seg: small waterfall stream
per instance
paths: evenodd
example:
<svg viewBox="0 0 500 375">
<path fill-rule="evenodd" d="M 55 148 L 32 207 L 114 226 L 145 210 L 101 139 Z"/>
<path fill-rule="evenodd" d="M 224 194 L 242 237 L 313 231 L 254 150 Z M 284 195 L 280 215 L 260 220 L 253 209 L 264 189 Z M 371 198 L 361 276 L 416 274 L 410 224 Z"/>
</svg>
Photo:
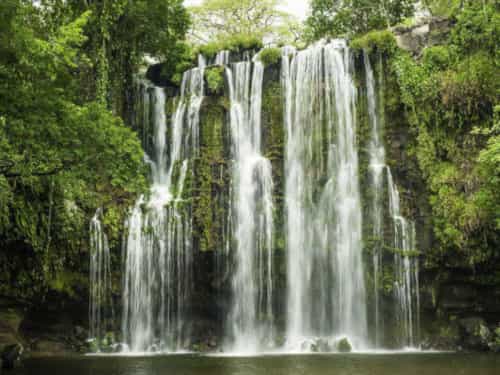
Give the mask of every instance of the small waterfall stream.
<svg viewBox="0 0 500 375">
<path fill-rule="evenodd" d="M 375 318 L 375 347 L 380 348 L 384 329 L 381 325 L 380 308 L 380 283 L 382 268 L 382 241 L 384 234 L 384 189 L 387 185 L 389 214 L 392 220 L 393 239 L 391 245 L 394 250 L 394 286 L 396 319 L 400 332 L 399 339 L 402 346 L 411 347 L 417 345 L 419 326 L 419 300 L 418 257 L 411 256 L 410 252 L 415 252 L 416 248 L 415 229 L 415 224 L 402 216 L 400 205 L 400 194 L 394 182 L 391 170 L 385 163 L 385 148 L 382 139 L 384 119 L 379 110 L 383 94 L 377 95 L 374 75 L 369 56 L 365 51 L 363 56 L 365 69 L 367 92 L 368 112 L 371 129 L 369 152 L 370 157 L 369 166 L 373 196 L 372 201 L 372 214 L 373 236 L 376 240 L 373 257 L 374 302 Z M 387 176 L 387 184 L 384 183 L 384 172 Z M 382 88 L 383 80 L 380 76 L 379 84 Z"/>
<path fill-rule="evenodd" d="M 365 51 L 363 56 L 365 68 L 367 92 L 368 114 L 371 130 L 369 148 L 369 167 L 371 190 L 373 195 L 371 203 L 371 210 L 372 234 L 375 246 L 374 246 L 372 259 L 373 263 L 373 281 L 374 305 L 375 337 L 374 339 L 375 347 L 379 347 L 381 342 L 381 326 L 380 307 L 380 285 L 379 281 L 381 277 L 383 236 L 383 226 L 384 212 L 383 208 L 384 188 L 384 172 L 386 168 L 385 161 L 385 149 L 382 138 L 383 130 L 383 122 L 379 116 L 377 99 L 377 95 L 375 89 L 375 80 L 368 53 Z"/>
<path fill-rule="evenodd" d="M 111 268 L 110 253 L 107 236 L 105 234 L 101 220 L 102 210 L 98 209 L 90 223 L 90 275 L 89 284 L 90 288 L 89 313 L 89 339 L 95 342 L 97 350 L 100 350 L 101 343 L 109 329 L 109 323 L 114 321 L 111 279 Z"/>
<path fill-rule="evenodd" d="M 396 316 L 398 325 L 401 332 L 400 341 L 403 346 L 410 347 L 418 346 L 419 317 L 420 303 L 418 289 L 419 291 L 419 268 L 418 257 L 408 253 L 416 250 L 415 229 L 415 224 L 402 216 L 400 208 L 400 199 L 399 192 L 393 181 L 392 173 L 388 167 L 389 208 L 393 223 L 394 230 L 393 245 L 395 250 L 394 259 L 395 280 L 394 285 L 394 292 L 397 303 L 396 306 Z"/>
</svg>

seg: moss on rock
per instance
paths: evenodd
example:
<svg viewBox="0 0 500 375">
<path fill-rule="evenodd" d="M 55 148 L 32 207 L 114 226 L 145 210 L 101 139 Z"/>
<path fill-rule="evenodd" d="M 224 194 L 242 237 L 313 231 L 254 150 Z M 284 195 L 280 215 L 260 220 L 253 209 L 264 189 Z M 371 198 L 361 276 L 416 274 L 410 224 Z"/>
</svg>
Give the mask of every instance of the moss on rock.
<svg viewBox="0 0 500 375">
<path fill-rule="evenodd" d="M 224 225 L 227 214 L 229 195 L 229 170 L 225 138 L 227 134 L 225 128 L 227 113 L 222 98 L 208 97 L 202 106 L 200 113 L 200 152 L 195 162 L 193 189 L 192 195 L 193 199 L 194 231 L 195 240 L 198 244 L 200 252 L 215 251 L 222 246 L 224 231 Z"/>
</svg>

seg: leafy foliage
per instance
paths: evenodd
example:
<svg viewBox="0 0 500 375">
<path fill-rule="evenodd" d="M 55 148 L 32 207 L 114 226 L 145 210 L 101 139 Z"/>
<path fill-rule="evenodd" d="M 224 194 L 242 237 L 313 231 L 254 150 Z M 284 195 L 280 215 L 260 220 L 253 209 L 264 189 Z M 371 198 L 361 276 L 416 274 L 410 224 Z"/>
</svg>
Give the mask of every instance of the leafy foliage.
<svg viewBox="0 0 500 375">
<path fill-rule="evenodd" d="M 456 15 L 456 22 L 448 44 L 425 49 L 421 62 L 416 62 L 407 54 L 401 51 L 395 51 L 392 60 L 392 68 L 398 79 L 402 101 L 407 107 L 407 117 L 417 137 L 415 153 L 429 189 L 434 225 L 434 232 L 438 241 L 437 254 L 449 263 L 471 265 L 486 264 L 500 255 L 496 250 L 500 243 L 498 228 L 500 206 L 499 191 L 498 104 L 499 82 L 491 78 L 499 75 L 498 53 L 491 47 L 499 42 L 494 20 L 497 16 L 495 5 L 468 1 Z"/>
<path fill-rule="evenodd" d="M 382 31 L 373 31 L 366 34 L 351 41 L 350 46 L 353 50 L 359 50 L 357 51 L 365 50 L 369 53 L 376 52 L 383 54 L 392 54 L 395 50 L 397 46 L 393 33 L 387 30 Z"/>
<path fill-rule="evenodd" d="M 0 274 L 0 294 L 42 297 L 51 288 L 75 295 L 74 285 L 83 282 L 78 275 L 86 266 L 88 221 L 98 207 L 105 207 L 105 219 L 112 246 L 117 247 L 125 213 L 132 200 L 145 189 L 146 182 L 142 148 L 136 134 L 115 113 L 125 115 L 123 108 L 133 76 L 144 54 L 155 55 L 166 60 L 178 61 L 177 48 L 184 48 L 183 36 L 190 22 L 181 1 L 126 1 L 100 2 L 44 0 L 38 6 L 22 0 L 0 1 Z M 163 28 L 168 20 L 169 28 Z"/>
<path fill-rule="evenodd" d="M 278 63 L 280 61 L 281 57 L 281 49 L 277 48 L 267 48 L 265 49 L 264 49 L 260 52 L 259 57 L 260 61 L 266 66 Z"/>
<path fill-rule="evenodd" d="M 460 8 L 464 0 L 424 0 L 423 3 L 431 12 L 433 15 L 440 16 L 448 17 L 452 15 L 457 12 Z"/>
<path fill-rule="evenodd" d="M 205 71 L 205 78 L 207 82 L 208 87 L 211 92 L 216 94 L 220 93 L 223 88 L 224 84 L 224 67 L 211 67 Z"/>
<path fill-rule="evenodd" d="M 191 32 L 192 37 L 197 43 L 205 44 L 209 41 L 223 42 L 237 35 L 242 36 L 251 36 L 260 40 L 265 39 L 277 39 L 283 42 L 288 39 L 294 39 L 299 28 L 295 19 L 287 13 L 279 10 L 279 5 L 283 2 L 279 0 L 242 0 L 238 1 L 226 0 L 204 0 L 200 6 L 191 7 L 191 12 L 193 19 L 193 26 Z"/>
<path fill-rule="evenodd" d="M 218 41 L 211 42 L 207 44 L 199 46 L 196 51 L 196 52 L 201 54 L 210 59 L 214 57 L 218 52 L 223 50 L 227 50 L 238 53 L 239 52 L 253 50 L 260 50 L 263 46 L 262 40 L 259 36 L 240 34 L 235 34 L 225 39 Z"/>
<path fill-rule="evenodd" d="M 307 34 L 310 39 L 314 40 L 326 37 L 337 37 L 365 33 L 372 30 L 383 29 L 400 22 L 406 17 L 412 16 L 414 9 L 414 0 L 409 0 L 312 0 L 311 4 L 312 8 L 311 16 L 307 19 L 306 23 L 308 28 Z"/>
</svg>

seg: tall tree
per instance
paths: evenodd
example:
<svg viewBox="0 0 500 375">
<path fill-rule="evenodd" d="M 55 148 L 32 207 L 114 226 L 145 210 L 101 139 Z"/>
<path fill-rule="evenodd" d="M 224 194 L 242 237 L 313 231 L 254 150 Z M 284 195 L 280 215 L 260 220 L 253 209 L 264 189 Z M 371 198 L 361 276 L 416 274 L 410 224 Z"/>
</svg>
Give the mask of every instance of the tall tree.
<svg viewBox="0 0 500 375">
<path fill-rule="evenodd" d="M 312 10 L 311 16 L 306 21 L 309 33 L 310 39 L 318 39 L 324 37 L 334 37 L 367 32 L 369 30 L 385 28 L 399 22 L 403 19 L 412 15 L 414 10 L 414 0 L 312 0 L 311 6 Z"/>
<path fill-rule="evenodd" d="M 252 36 L 258 38 L 274 38 L 278 35 L 282 35 L 283 30 L 282 26 L 294 21 L 293 17 L 289 14 L 280 10 L 281 0 L 242 0 L 238 1 L 228 0 L 204 0 L 201 5 L 192 7 L 190 9 L 193 19 L 193 26 L 191 32 L 192 37 L 195 41 L 204 43 L 216 40 L 223 40 L 236 35 L 241 35 Z"/>
</svg>

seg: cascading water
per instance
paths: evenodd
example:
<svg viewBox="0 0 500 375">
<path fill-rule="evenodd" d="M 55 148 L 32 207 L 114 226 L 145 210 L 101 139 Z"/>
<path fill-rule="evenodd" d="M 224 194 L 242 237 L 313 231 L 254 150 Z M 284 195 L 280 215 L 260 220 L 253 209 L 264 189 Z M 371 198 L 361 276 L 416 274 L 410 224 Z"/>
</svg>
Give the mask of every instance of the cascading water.
<svg viewBox="0 0 500 375">
<path fill-rule="evenodd" d="M 299 52 L 290 47 L 283 47 L 281 68 L 285 139 L 284 181 L 285 221 L 284 235 L 287 254 L 286 349 L 333 351 L 340 348 L 340 339 L 346 337 L 356 351 L 384 346 L 382 311 L 389 311 L 379 285 L 388 263 L 382 252 L 390 246 L 394 249 L 394 309 L 401 346 L 415 346 L 419 337 L 418 260 L 415 254 L 415 225 L 401 215 L 399 193 L 385 159 L 383 98 L 376 90 L 382 90 L 382 81 L 377 83 L 368 55 L 364 55 L 370 140 L 369 145 L 370 214 L 365 223 L 376 241 L 372 259 L 363 265 L 362 211 L 357 142 L 357 92 L 353 80 L 354 60 L 344 40 L 318 44 Z M 197 68 L 186 71 L 171 119 L 166 116 L 166 95 L 163 89 L 143 81 L 139 127 L 146 132 L 153 128 L 152 138 L 145 134 L 143 141 L 148 150 L 147 161 L 151 168 L 151 186 L 148 194 L 138 199 L 127 220 L 124 250 L 122 333 L 125 351 L 138 353 L 151 351 L 174 352 L 189 349 L 192 332 L 193 266 L 196 235 L 193 229 L 193 201 L 184 196 L 194 175 L 200 148 L 200 110 L 204 97 L 204 72 L 208 62 L 200 55 Z M 222 285 L 230 272 L 232 298 L 228 308 L 223 302 L 218 309 L 225 317 L 227 351 L 250 354 L 274 348 L 278 337 L 274 307 L 280 302 L 275 289 L 280 276 L 274 263 L 274 236 L 281 233 L 274 226 L 274 183 L 271 162 L 264 156 L 262 118 L 264 67 L 258 58 L 231 64 L 229 52 L 223 50 L 209 63 L 225 67 L 229 103 L 228 130 L 231 149 L 230 180 L 224 189 L 226 219 L 222 219 L 222 238 L 214 256 L 216 270 Z M 106 332 L 102 309 L 103 290 L 110 289 L 109 252 L 98 213 L 91 222 L 93 254 L 91 261 L 91 336 L 99 338 Z M 367 316 L 369 303 L 365 286 L 365 270 L 371 263 L 374 275 L 373 321 L 375 337 L 368 330 Z M 218 298 L 228 295 L 225 286 L 216 285 Z M 393 233 L 392 243 L 384 238 L 388 232 Z"/>
<path fill-rule="evenodd" d="M 364 50 L 364 60 L 367 91 L 368 115 L 371 127 L 369 150 L 369 168 L 372 197 L 371 212 L 372 234 L 374 240 L 373 257 L 372 255 L 373 267 L 374 295 L 375 347 L 379 347 L 381 343 L 383 330 L 381 327 L 379 286 L 380 275 L 382 267 L 383 224 L 384 210 L 383 212 L 384 184 L 383 178 L 385 167 L 385 149 L 382 137 L 383 127 L 383 122 L 379 116 L 378 109 L 377 97 L 375 89 L 375 80 L 368 53 Z"/>
<path fill-rule="evenodd" d="M 109 328 L 108 323 L 113 321 L 114 316 L 112 296 L 110 254 L 107 237 L 103 230 L 103 226 L 101 222 L 101 210 L 99 208 L 90 223 L 90 280 L 89 321 L 89 339 L 94 341 L 98 351 L 105 335 Z"/>
<path fill-rule="evenodd" d="M 230 59 L 230 51 L 226 50 L 222 50 L 217 53 L 215 58 L 214 61 L 214 65 L 226 66 L 229 65 Z"/>
<path fill-rule="evenodd" d="M 262 156 L 261 143 L 261 107 L 264 66 L 256 58 L 253 63 L 249 61 L 237 63 L 226 69 L 231 106 L 230 111 L 230 124 L 233 160 L 231 214 L 233 218 L 234 257 L 235 267 L 232 280 L 233 301 L 228 323 L 231 328 L 231 351 L 243 353 L 256 353 L 263 345 L 272 345 L 273 337 L 273 317 L 272 304 L 273 282 L 273 260 L 272 256 L 273 240 L 273 186 L 271 164 L 269 160 Z"/>
<path fill-rule="evenodd" d="M 387 173 L 387 183 L 389 198 L 389 213 L 392 220 L 393 240 L 391 245 L 394 249 L 394 273 L 395 281 L 394 285 L 396 318 L 401 332 L 398 338 L 403 346 L 415 347 L 419 328 L 419 299 L 418 258 L 408 253 L 416 251 L 415 225 L 402 216 L 400 208 L 400 196 L 397 188 L 393 181 L 391 169 L 385 163 L 385 148 L 381 136 L 385 119 L 379 114 L 378 107 L 384 107 L 378 104 L 383 95 L 377 96 L 375 88 L 376 84 L 369 57 L 365 50 L 364 58 L 367 92 L 368 112 L 371 128 L 371 136 L 369 150 L 370 158 L 371 188 L 373 193 L 372 204 L 372 213 L 373 235 L 377 243 L 373 254 L 375 321 L 375 346 L 380 347 L 383 330 L 379 326 L 381 321 L 379 292 L 380 288 L 378 282 L 382 268 L 382 242 L 384 230 L 383 223 L 384 183 L 384 173 Z M 379 83 L 382 87 L 382 77 Z"/>
<path fill-rule="evenodd" d="M 361 240 L 361 205 L 359 188 L 355 114 L 356 92 L 352 77 L 352 62 L 349 50 L 344 41 L 334 41 L 327 44 L 321 43 L 298 53 L 292 58 L 288 72 L 284 70 L 283 79 L 285 95 L 286 165 L 287 248 L 288 254 L 288 314 L 287 337 L 289 345 L 296 347 L 305 340 L 320 336 L 328 339 L 341 336 L 347 336 L 356 350 L 367 346 L 366 300 Z"/>
<path fill-rule="evenodd" d="M 419 268 L 418 257 L 410 254 L 411 252 L 415 252 L 416 247 L 415 232 L 415 224 L 403 217 L 400 210 L 400 197 L 396 186 L 394 183 L 391 171 L 388 168 L 389 211 L 392 218 L 394 227 L 393 246 L 395 250 L 394 259 L 395 280 L 394 285 L 394 292 L 397 303 L 396 308 L 396 317 L 401 332 L 400 339 L 400 343 L 407 347 L 415 347 L 417 344 L 420 321 L 419 316 L 420 305 L 419 294 Z"/>
<path fill-rule="evenodd" d="M 149 196 L 139 198 L 128 219 L 126 243 L 124 250 L 124 279 L 122 329 L 124 343 L 128 351 L 136 352 L 155 351 L 180 351 L 189 345 L 190 325 L 186 318 L 188 314 L 187 304 L 192 288 L 192 219 L 189 210 L 184 207 L 182 200 L 182 193 L 191 158 L 196 156 L 199 145 L 199 111 L 203 99 L 204 85 L 204 59 L 200 59 L 198 68 L 187 71 L 184 75 L 181 90 L 181 96 L 171 120 L 170 143 L 167 142 L 167 121 L 165 111 L 166 100 L 164 90 L 158 87 L 152 87 L 143 91 L 147 97 L 144 102 L 154 104 L 154 153 L 148 157 L 152 172 L 152 184 Z"/>
</svg>

